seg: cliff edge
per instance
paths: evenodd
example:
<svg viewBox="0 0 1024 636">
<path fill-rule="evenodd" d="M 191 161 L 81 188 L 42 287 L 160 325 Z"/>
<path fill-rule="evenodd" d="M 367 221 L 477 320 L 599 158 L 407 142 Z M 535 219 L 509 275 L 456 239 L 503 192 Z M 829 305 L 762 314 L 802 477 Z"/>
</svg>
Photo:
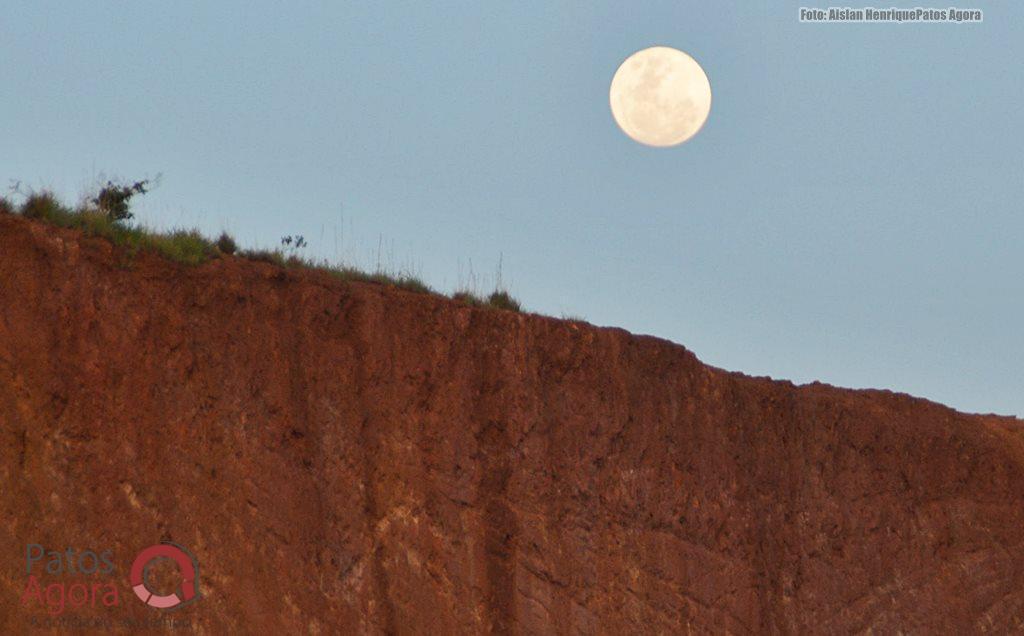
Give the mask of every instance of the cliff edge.
<svg viewBox="0 0 1024 636">
<path fill-rule="evenodd" d="M 1024 629 L 1024 421 L 965 414 L 906 395 L 773 381 L 712 369 L 679 345 L 618 330 L 518 313 L 469 307 L 443 298 L 226 257 L 193 268 L 11 215 L 0 218 L 0 633 L 21 633 L 48 620 L 177 620 L 197 633 L 689 633 L 1005 632 Z M 129 568 L 140 549 L 165 540 L 185 548 L 198 565 L 199 599 L 173 610 L 150 608 L 133 594 Z M 78 602 L 67 587 L 77 582 L 116 586 L 118 603 Z M 112 570 L 88 573 L 83 552 L 106 553 Z M 42 568 L 70 548 L 60 572 Z M 61 610 L 44 590 L 63 585 Z M 47 555 L 32 563 L 32 546 L 41 546 Z"/>
</svg>

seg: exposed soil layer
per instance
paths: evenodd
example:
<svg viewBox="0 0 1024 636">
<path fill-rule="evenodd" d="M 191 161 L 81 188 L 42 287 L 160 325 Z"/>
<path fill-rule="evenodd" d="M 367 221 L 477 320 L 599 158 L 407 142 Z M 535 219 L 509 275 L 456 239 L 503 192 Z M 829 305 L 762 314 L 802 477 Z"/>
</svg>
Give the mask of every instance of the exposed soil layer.
<svg viewBox="0 0 1024 636">
<path fill-rule="evenodd" d="M 115 571 L 108 575 L 35 572 L 40 583 L 113 582 L 120 590 L 119 606 L 66 608 L 60 617 L 187 620 L 198 633 L 741 633 L 1000 633 L 1024 629 L 1024 421 L 965 414 L 907 395 L 757 379 L 708 367 L 680 345 L 619 330 L 511 312 L 473 308 L 439 297 L 226 257 L 191 268 L 9 215 L 0 222 L 0 633 L 22 633 L 53 610 L 26 595 L 26 543 L 54 550 L 110 550 Z M 199 563 L 201 599 L 171 612 L 147 607 L 129 590 L 129 568 L 136 552 L 163 539 L 185 546 Z"/>
</svg>

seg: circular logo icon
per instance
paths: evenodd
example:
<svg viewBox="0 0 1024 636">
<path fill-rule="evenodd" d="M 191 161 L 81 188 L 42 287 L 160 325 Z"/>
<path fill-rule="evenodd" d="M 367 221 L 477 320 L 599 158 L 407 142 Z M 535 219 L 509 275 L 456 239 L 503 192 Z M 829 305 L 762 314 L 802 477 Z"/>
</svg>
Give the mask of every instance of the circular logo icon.
<svg viewBox="0 0 1024 636">
<path fill-rule="evenodd" d="M 172 543 L 166 542 L 145 548 L 137 555 L 130 569 L 130 583 L 134 592 L 142 601 L 151 606 L 162 609 L 169 609 L 198 598 L 198 565 L 194 557 L 182 547 Z M 173 560 L 176 564 L 183 580 L 177 591 L 167 595 L 154 594 L 146 585 L 146 574 L 150 563 L 161 558 Z"/>
</svg>

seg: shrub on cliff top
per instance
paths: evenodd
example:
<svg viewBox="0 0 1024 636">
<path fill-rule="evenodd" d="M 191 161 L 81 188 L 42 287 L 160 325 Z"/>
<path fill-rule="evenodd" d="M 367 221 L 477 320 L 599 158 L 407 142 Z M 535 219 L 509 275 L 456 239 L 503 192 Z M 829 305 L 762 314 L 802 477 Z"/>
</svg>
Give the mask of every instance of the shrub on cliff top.
<svg viewBox="0 0 1024 636">
<path fill-rule="evenodd" d="M 286 266 L 284 254 L 278 250 L 264 250 L 244 250 L 239 253 L 240 257 L 255 261 L 264 262 L 282 267 Z"/>
<path fill-rule="evenodd" d="M 521 304 L 506 291 L 502 291 L 496 290 L 488 297 L 487 304 L 493 308 L 515 311 L 521 311 Z"/>
<path fill-rule="evenodd" d="M 16 212 L 14 205 L 10 201 L 3 197 L 0 197 L 0 214 L 12 214 Z"/>
<path fill-rule="evenodd" d="M 190 265 L 198 265 L 216 255 L 216 249 L 213 243 L 205 237 L 197 230 L 177 230 L 167 234 L 155 234 L 149 235 L 149 245 L 165 256 L 178 262 Z"/>
<path fill-rule="evenodd" d="M 234 239 L 226 232 L 222 232 L 218 239 L 217 238 L 216 246 L 219 251 L 225 254 L 231 255 L 235 254 L 238 248 Z"/>
<path fill-rule="evenodd" d="M 391 284 L 403 290 L 426 294 L 433 293 L 433 290 L 424 282 L 415 276 L 403 274 L 396 277 L 392 276 L 386 276 L 387 280 L 387 284 Z"/>
<path fill-rule="evenodd" d="M 45 191 L 29 194 L 21 207 L 21 212 L 24 216 L 35 219 L 47 221 L 62 226 L 68 226 L 73 213 L 61 205 L 52 193 Z"/>
<path fill-rule="evenodd" d="M 409 274 L 390 274 L 383 272 L 370 273 L 353 267 L 337 266 L 323 264 L 313 266 L 316 270 L 322 271 L 338 279 L 346 281 L 368 282 L 396 287 L 403 290 L 421 293 L 436 293 L 428 285 L 418 278 Z"/>
<path fill-rule="evenodd" d="M 456 292 L 452 295 L 452 299 L 473 307 L 482 307 L 514 311 L 522 311 L 520 303 L 510 295 L 507 291 L 501 290 L 496 290 L 488 296 L 483 297 L 471 291 L 463 289 Z"/>
<path fill-rule="evenodd" d="M 458 290 L 452 296 L 453 300 L 472 306 L 479 306 L 484 305 L 485 301 L 470 291 L 466 290 Z"/>
<path fill-rule="evenodd" d="M 148 180 L 142 180 L 129 185 L 116 184 L 110 181 L 101 189 L 97 196 L 89 200 L 95 205 L 114 222 L 130 220 L 133 216 L 129 209 L 130 200 L 136 195 L 147 193 Z"/>
</svg>

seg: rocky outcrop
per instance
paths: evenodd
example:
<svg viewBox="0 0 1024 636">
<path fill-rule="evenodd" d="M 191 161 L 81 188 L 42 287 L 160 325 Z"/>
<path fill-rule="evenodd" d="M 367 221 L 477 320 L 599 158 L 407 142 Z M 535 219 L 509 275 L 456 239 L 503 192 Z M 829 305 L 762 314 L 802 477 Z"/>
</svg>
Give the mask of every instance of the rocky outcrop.
<svg viewBox="0 0 1024 636">
<path fill-rule="evenodd" d="M 0 622 L 3 634 L 70 621 L 176 621 L 198 633 L 848 633 L 1004 632 L 1024 629 L 1024 422 L 1011 418 L 965 415 L 923 400 L 881 391 L 855 391 L 747 377 L 706 366 L 684 348 L 663 340 L 539 316 L 472 308 L 442 298 L 229 258 L 187 268 L 148 254 L 129 255 L 104 240 L 0 215 Z M 139 550 L 164 540 L 185 547 L 199 565 L 199 599 L 173 611 L 148 607 L 131 592 L 128 569 Z M 116 587 L 116 605 L 48 601 L 75 583 Z M 83 552 L 108 553 L 112 571 L 83 573 Z M 172 568 L 148 584 L 173 591 L 180 575 Z M 70 548 L 61 573 L 49 573 L 42 565 Z M 46 558 L 26 564 L 28 545 L 43 546 Z"/>
</svg>

